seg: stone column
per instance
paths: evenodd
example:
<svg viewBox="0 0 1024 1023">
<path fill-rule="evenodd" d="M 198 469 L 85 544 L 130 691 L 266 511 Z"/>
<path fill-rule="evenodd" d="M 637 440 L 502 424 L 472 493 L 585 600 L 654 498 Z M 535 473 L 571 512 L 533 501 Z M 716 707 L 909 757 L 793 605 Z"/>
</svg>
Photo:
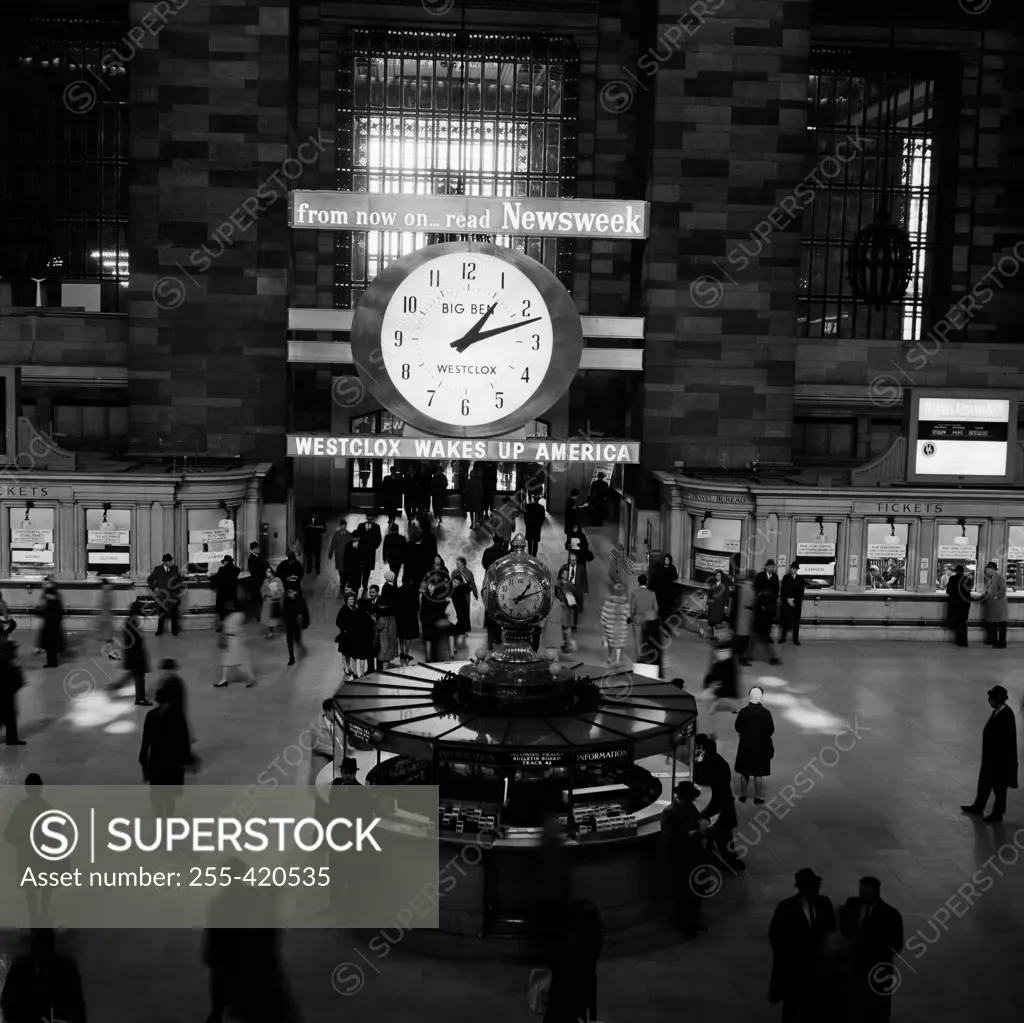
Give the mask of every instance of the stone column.
<svg viewBox="0 0 1024 1023">
<path fill-rule="evenodd" d="M 84 527 L 84 513 L 77 502 L 62 502 L 58 505 L 55 525 L 60 532 L 55 561 L 54 572 L 58 579 L 72 579 L 76 577 L 77 554 L 84 541 L 84 534 L 79 526 Z"/>
<path fill-rule="evenodd" d="M 160 564 L 162 556 L 168 550 L 162 548 L 165 537 L 165 518 L 163 505 L 159 502 L 153 502 L 150 507 L 150 537 L 147 549 L 149 553 L 149 564 L 144 570 L 148 573 L 154 567 Z"/>
<path fill-rule="evenodd" d="M 146 578 L 153 567 L 152 558 L 153 517 L 155 505 L 136 504 L 134 508 L 133 520 L 134 532 L 134 542 L 131 546 L 133 557 L 132 573 L 137 578 Z"/>
</svg>

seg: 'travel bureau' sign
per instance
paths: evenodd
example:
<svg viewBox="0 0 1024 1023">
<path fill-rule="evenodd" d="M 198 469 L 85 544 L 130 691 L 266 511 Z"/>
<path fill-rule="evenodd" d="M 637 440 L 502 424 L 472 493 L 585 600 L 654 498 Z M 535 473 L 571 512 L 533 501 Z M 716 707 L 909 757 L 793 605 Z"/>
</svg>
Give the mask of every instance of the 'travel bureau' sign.
<svg viewBox="0 0 1024 1023">
<path fill-rule="evenodd" d="M 640 442 L 604 439 L 600 441 L 576 442 L 542 439 L 503 440 L 383 437 L 364 434 L 352 436 L 289 435 L 287 441 L 287 456 L 381 458 L 391 458 L 425 460 L 458 460 L 473 461 L 601 463 L 640 464 Z"/>
<path fill-rule="evenodd" d="M 648 236 L 648 203 L 587 199 L 397 194 L 332 191 L 296 191 L 289 193 L 289 225 L 293 228 L 357 231 L 370 229 L 452 233 L 498 234 L 537 237 L 590 237 L 641 241 Z"/>
</svg>

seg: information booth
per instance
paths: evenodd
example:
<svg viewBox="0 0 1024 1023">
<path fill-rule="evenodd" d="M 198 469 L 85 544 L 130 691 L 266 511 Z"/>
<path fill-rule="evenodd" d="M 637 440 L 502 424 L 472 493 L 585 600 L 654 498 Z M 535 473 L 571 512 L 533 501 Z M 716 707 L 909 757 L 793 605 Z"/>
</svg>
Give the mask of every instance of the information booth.
<svg viewBox="0 0 1024 1023">
<path fill-rule="evenodd" d="M 689 777 L 697 712 L 694 697 L 668 683 L 624 670 L 576 667 L 576 685 L 597 687 L 598 697 L 586 708 L 533 716 L 463 713 L 439 705 L 439 693 L 465 663 L 412 666 L 376 673 L 344 685 L 332 700 L 336 768 L 352 743 L 377 750 L 378 761 L 365 780 L 372 785 L 436 784 L 440 790 L 441 863 L 459 859 L 460 882 L 441 894 L 441 929 L 448 932 L 478 935 L 529 934 L 529 912 L 543 854 L 545 822 L 555 816 L 567 831 L 571 897 L 589 899 L 599 907 L 608 928 L 631 926 L 659 914 L 657 865 L 660 819 L 675 783 Z M 480 854 L 462 855 L 467 846 L 476 845 Z"/>
</svg>

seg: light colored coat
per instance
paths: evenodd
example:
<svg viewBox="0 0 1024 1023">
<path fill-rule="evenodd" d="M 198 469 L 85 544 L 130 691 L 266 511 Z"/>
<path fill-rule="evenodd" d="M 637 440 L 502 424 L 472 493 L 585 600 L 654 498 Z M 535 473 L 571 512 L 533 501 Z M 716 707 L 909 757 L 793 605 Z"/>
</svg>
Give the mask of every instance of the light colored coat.
<svg viewBox="0 0 1024 1023">
<path fill-rule="evenodd" d="M 222 626 L 222 634 L 227 642 L 222 652 L 222 667 L 248 667 L 250 662 L 248 650 L 245 641 L 245 634 L 246 616 L 241 612 L 236 611 L 228 615 L 224 620 Z"/>
<path fill-rule="evenodd" d="M 629 633 L 628 619 L 629 613 L 629 607 L 625 596 L 610 595 L 605 601 L 601 613 L 601 622 L 607 644 L 612 649 L 620 649 L 625 647 L 628 641 Z"/>
<path fill-rule="evenodd" d="M 998 624 L 1005 623 L 1008 618 L 1007 586 L 1004 578 L 997 570 L 987 581 L 985 592 L 982 598 L 984 605 L 984 622 L 991 624 Z"/>
<path fill-rule="evenodd" d="M 737 605 L 734 632 L 736 636 L 750 636 L 753 628 L 753 618 L 755 599 L 755 593 L 753 584 L 751 580 L 745 579 L 739 581 L 736 585 L 736 597 Z"/>
</svg>

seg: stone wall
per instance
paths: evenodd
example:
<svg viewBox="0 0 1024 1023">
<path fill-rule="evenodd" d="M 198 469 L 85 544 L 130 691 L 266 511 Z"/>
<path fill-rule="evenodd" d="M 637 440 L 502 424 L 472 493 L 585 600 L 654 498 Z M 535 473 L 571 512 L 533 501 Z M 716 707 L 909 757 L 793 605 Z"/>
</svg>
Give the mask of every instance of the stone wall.
<svg viewBox="0 0 1024 1023">
<path fill-rule="evenodd" d="M 131 78 L 133 167 L 130 232 L 132 271 L 129 305 L 129 372 L 131 446 L 139 450 L 250 457 L 284 464 L 284 432 L 288 420 L 286 330 L 290 239 L 285 217 L 286 191 L 298 185 L 294 169 L 298 143 L 291 124 L 290 5 L 287 0 L 212 0 L 186 6 L 134 59 Z M 132 22 L 141 21 L 149 5 L 132 3 Z"/>
</svg>

